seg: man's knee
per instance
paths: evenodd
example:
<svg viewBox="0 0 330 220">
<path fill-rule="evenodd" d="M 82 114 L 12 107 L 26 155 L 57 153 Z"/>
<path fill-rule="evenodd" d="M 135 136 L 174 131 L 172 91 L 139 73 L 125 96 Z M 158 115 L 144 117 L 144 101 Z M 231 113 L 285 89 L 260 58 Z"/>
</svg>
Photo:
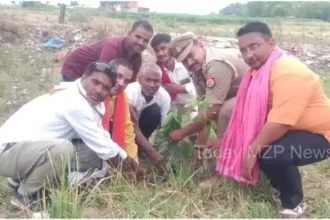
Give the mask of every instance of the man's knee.
<svg viewBox="0 0 330 220">
<path fill-rule="evenodd" d="M 235 98 L 232 98 L 232 99 L 225 101 L 218 114 L 217 123 L 217 127 L 218 139 L 220 134 L 221 138 L 222 137 L 227 129 L 229 124 L 230 119 L 233 109 L 235 101 Z"/>
<path fill-rule="evenodd" d="M 51 143 L 53 146 L 53 147 L 50 152 L 51 156 L 51 157 L 58 158 L 62 159 L 64 161 L 68 161 L 74 154 L 74 147 L 71 141 L 64 139 L 54 139 L 56 140 L 52 140 Z"/>
<path fill-rule="evenodd" d="M 156 104 L 154 104 L 150 106 L 145 109 L 143 113 L 149 118 L 156 119 L 161 118 L 161 111 L 160 107 Z"/>
<path fill-rule="evenodd" d="M 235 98 L 231 98 L 233 99 L 230 99 L 224 102 L 224 103 L 220 110 L 218 115 L 218 119 L 227 119 L 228 117 L 228 121 L 231 116 L 234 106 L 235 102 Z"/>
<path fill-rule="evenodd" d="M 290 159 L 289 160 L 290 154 L 289 156 L 287 150 L 285 150 L 283 146 L 279 145 L 270 145 L 270 146 L 263 148 L 258 156 L 260 161 L 261 166 L 264 167 L 270 166 L 273 167 L 279 165 L 277 164 L 281 164 L 288 163 Z"/>
<path fill-rule="evenodd" d="M 81 140 L 79 139 L 73 141 L 74 148 L 73 167 L 75 171 L 77 169 L 83 171 L 90 169 L 101 168 L 101 160 L 97 154 Z M 75 166 L 79 165 L 78 166 L 78 167 Z"/>
</svg>

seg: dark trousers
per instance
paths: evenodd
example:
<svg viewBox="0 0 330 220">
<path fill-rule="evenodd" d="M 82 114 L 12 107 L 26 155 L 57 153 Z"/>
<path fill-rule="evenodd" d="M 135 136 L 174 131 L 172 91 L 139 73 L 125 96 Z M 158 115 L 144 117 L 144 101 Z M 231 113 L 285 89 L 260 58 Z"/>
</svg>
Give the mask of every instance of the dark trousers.
<svg viewBox="0 0 330 220">
<path fill-rule="evenodd" d="M 307 165 L 321 161 L 329 157 L 330 154 L 329 143 L 324 136 L 306 131 L 289 131 L 289 132 L 266 148 L 262 150 L 261 154 L 259 158 L 261 169 L 264 172 L 274 188 L 277 188 L 280 192 L 280 197 L 283 208 L 292 209 L 296 208 L 301 202 L 303 198 L 302 181 L 298 166 L 302 166 Z"/>
<path fill-rule="evenodd" d="M 149 139 L 151 135 L 161 123 L 161 111 L 160 107 L 156 104 L 152 104 L 143 110 L 140 116 L 139 121 L 139 126 L 142 133 L 146 139 Z"/>
</svg>

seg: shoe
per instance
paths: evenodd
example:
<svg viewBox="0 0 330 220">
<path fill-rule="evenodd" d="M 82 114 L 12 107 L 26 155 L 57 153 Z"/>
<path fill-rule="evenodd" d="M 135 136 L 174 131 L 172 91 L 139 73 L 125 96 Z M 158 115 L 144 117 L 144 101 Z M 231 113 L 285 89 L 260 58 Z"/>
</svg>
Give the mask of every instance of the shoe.
<svg viewBox="0 0 330 220">
<path fill-rule="evenodd" d="M 23 196 L 16 192 L 14 196 L 11 199 L 11 205 L 12 205 L 17 208 L 25 210 L 29 208 L 32 205 L 36 203 L 36 201 L 30 196 Z"/>
<path fill-rule="evenodd" d="M 79 172 L 77 171 L 69 173 L 68 176 L 69 184 L 72 185 L 82 184 L 86 186 L 92 186 L 95 181 L 99 181 L 109 179 L 113 176 L 104 168 L 100 170 L 96 168 L 94 171 L 90 170 L 89 170 L 85 172 Z"/>
<path fill-rule="evenodd" d="M 18 188 L 20 184 L 11 178 L 7 178 L 8 183 L 8 187 L 13 190 L 16 191 L 17 191 Z"/>
<path fill-rule="evenodd" d="M 299 204 L 296 208 L 292 209 L 284 209 L 280 211 L 280 214 L 282 218 L 296 218 L 302 215 L 303 214 L 303 210 Z"/>
</svg>

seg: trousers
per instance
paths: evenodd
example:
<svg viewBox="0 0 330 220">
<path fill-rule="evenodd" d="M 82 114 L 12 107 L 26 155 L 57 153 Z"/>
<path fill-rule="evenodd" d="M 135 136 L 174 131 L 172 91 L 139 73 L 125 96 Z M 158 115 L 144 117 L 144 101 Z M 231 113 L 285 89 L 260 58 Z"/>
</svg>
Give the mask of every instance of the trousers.
<svg viewBox="0 0 330 220">
<path fill-rule="evenodd" d="M 264 172 L 274 188 L 278 189 L 280 192 L 280 197 L 283 208 L 290 209 L 296 208 L 301 202 L 303 198 L 302 179 L 298 167 L 315 163 L 324 160 L 329 157 L 330 153 L 329 144 L 328 140 L 324 136 L 306 131 L 289 131 L 281 138 L 262 150 L 259 159 L 262 172 Z"/>
</svg>

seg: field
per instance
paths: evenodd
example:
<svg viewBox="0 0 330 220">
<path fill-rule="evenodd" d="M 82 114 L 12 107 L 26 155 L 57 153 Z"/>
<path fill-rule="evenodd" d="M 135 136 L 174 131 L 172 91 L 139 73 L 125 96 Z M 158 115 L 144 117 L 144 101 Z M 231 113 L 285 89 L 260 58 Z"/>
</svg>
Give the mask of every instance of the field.
<svg viewBox="0 0 330 220">
<path fill-rule="evenodd" d="M 188 166 L 183 164 L 177 175 L 171 175 L 167 182 L 158 182 L 152 185 L 142 184 L 131 184 L 119 178 L 95 188 L 83 202 L 76 189 L 62 188 L 53 192 L 53 207 L 49 215 L 54 218 L 207 218 L 274 218 L 278 217 L 279 204 L 272 194 L 268 183 L 262 177 L 257 186 L 246 188 L 230 180 L 222 179 L 219 185 L 207 190 L 198 188 L 198 183 L 200 172 L 190 170 Z M 26 11 L 15 9 L 0 9 L 0 125 L 23 104 L 35 97 L 46 92 L 60 81 L 59 69 L 62 62 L 54 62 L 53 58 L 58 50 L 42 48 L 42 43 L 51 37 L 56 36 L 63 38 L 66 42 L 66 48 L 70 49 L 108 34 L 115 35 L 123 35 L 128 31 L 133 20 L 130 14 L 122 15 L 103 16 L 96 13 L 86 13 L 82 11 L 70 11 L 66 24 L 58 24 L 57 11 L 51 11 L 43 12 L 30 10 Z M 279 44 L 286 49 L 297 48 L 299 58 L 308 64 L 321 78 L 326 92 L 330 96 L 330 81 L 329 77 L 330 59 L 329 37 L 330 33 L 330 23 L 314 21 L 268 20 L 267 19 Z M 304 218 L 326 218 L 330 216 L 330 160 L 301 168 L 305 195 L 304 202 L 307 206 Z M 174 34 L 186 31 L 192 31 L 207 40 L 209 36 L 218 37 L 235 37 L 235 32 L 248 19 L 240 18 L 226 18 L 216 22 L 201 19 L 192 22 L 173 16 L 172 20 L 155 15 L 149 18 L 156 31 L 170 32 Z M 30 217 L 31 212 L 18 212 L 9 206 L 10 196 L 5 179 L 0 179 L 0 217 Z M 150 48 L 144 54 L 144 62 L 150 62 L 154 60 Z"/>
</svg>

